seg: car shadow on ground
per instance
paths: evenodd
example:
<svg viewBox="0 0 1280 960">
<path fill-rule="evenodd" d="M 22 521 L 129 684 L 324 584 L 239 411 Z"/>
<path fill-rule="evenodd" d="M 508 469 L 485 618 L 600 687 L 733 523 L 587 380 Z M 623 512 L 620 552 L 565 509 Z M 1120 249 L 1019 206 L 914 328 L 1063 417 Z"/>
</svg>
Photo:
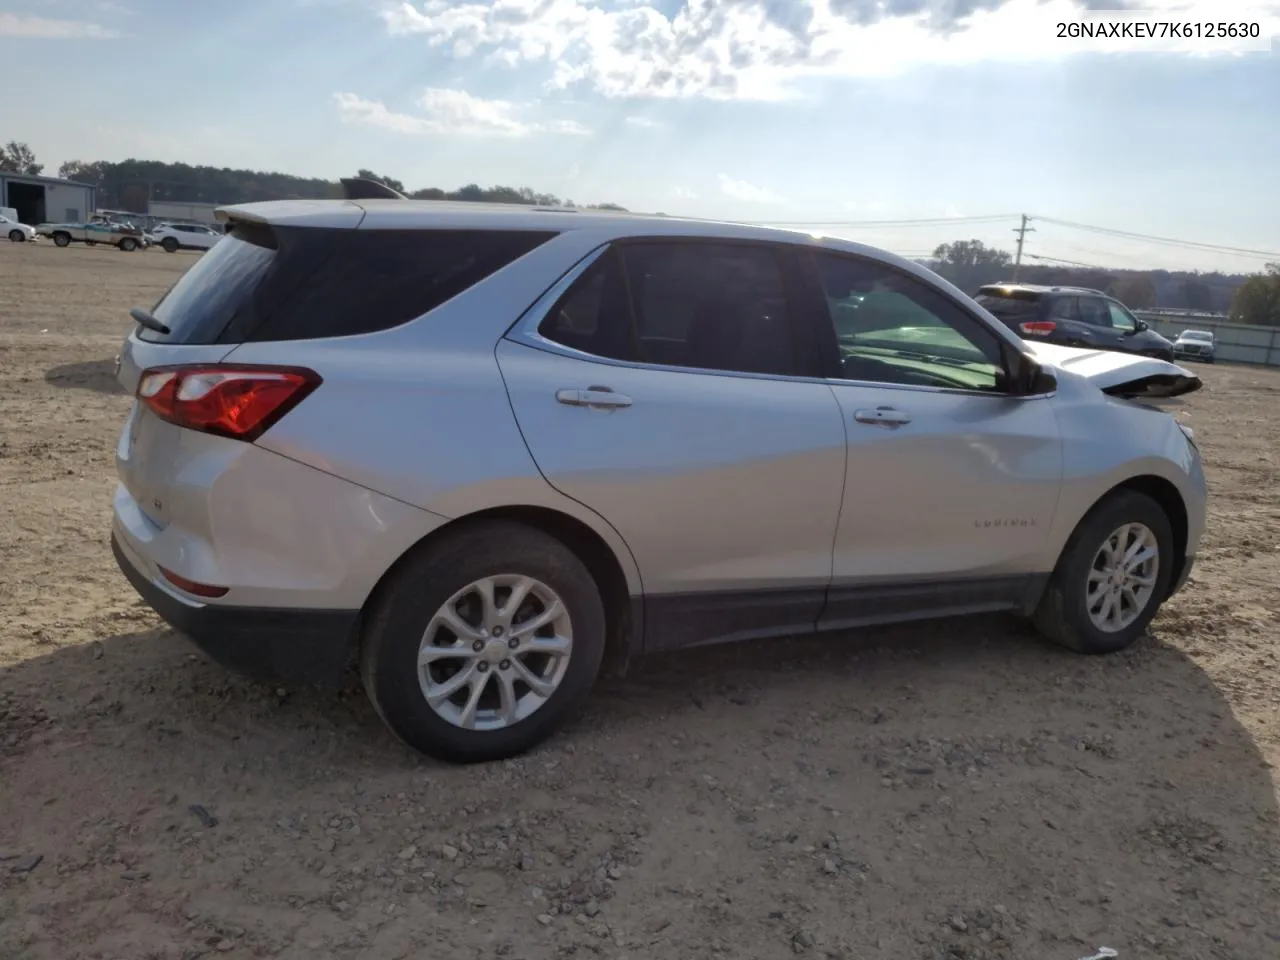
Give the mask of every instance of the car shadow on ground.
<svg viewBox="0 0 1280 960">
<path fill-rule="evenodd" d="M 61 365 L 49 369 L 45 374 L 45 381 L 50 385 L 61 388 L 86 390 L 111 395 L 123 394 L 124 390 L 116 379 L 114 358 L 96 361 Z"/>
<path fill-rule="evenodd" d="M 352 881 L 339 891 L 343 907 L 319 919 L 301 909 L 348 876 L 403 876 L 406 865 L 430 881 L 395 888 L 418 933 L 466 929 L 476 910 L 437 889 L 447 876 L 482 898 L 552 896 L 571 904 L 575 872 L 623 862 L 627 871 L 592 896 L 631 930 L 655 930 L 652 948 L 672 955 L 718 939 L 734 954 L 758 956 L 757 944 L 824 944 L 829 955 L 1080 958 L 1101 943 L 1120 949 L 1122 958 L 1272 957 L 1280 947 L 1274 890 L 1280 842 L 1274 784 L 1259 750 L 1205 672 L 1157 636 L 1116 657 L 1083 658 L 1046 646 L 1016 621 L 978 618 L 952 623 L 703 649 L 643 661 L 626 679 L 603 682 L 581 720 L 524 759 L 454 768 L 422 759 L 392 739 L 354 685 L 332 695 L 260 685 L 229 675 L 168 630 L 156 629 L 63 649 L 0 670 L 0 855 L 42 856 L 43 864 L 18 876 L 0 868 L 0 891 L 21 906 L 41 903 L 49 945 L 66 936 L 86 948 L 104 942 L 78 913 L 83 897 L 94 896 L 98 918 L 145 920 L 180 943 L 194 927 L 173 905 L 219 903 L 224 923 L 282 956 L 308 956 L 303 929 L 325 943 L 358 920 L 372 955 L 396 955 L 402 941 L 383 923 L 386 893 Z M 538 956 L 552 956 L 560 926 L 529 927 L 529 916 L 556 903 L 486 920 Z M 508 832 L 538 823 L 507 856 Z M 24 941 L 38 957 L 45 940 L 28 932 Z M 777 888 L 804 889 L 803 904 Z"/>
</svg>

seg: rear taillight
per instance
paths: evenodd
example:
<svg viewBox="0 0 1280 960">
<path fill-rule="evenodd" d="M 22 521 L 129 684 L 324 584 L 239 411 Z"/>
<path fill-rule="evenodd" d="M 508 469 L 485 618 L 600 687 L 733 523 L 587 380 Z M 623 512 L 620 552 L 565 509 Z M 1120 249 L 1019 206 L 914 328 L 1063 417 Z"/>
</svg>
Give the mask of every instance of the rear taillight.
<svg viewBox="0 0 1280 960">
<path fill-rule="evenodd" d="M 1043 336 L 1051 334 L 1056 330 L 1056 322 L 1052 321 L 1032 321 L 1019 324 L 1022 333 L 1029 335 Z"/>
<path fill-rule="evenodd" d="M 310 370 L 288 367 L 225 365 L 189 365 L 154 368 L 144 371 L 137 387 L 137 398 L 160 418 L 181 427 L 249 442 L 256 439 L 323 382 L 320 377 Z"/>
</svg>

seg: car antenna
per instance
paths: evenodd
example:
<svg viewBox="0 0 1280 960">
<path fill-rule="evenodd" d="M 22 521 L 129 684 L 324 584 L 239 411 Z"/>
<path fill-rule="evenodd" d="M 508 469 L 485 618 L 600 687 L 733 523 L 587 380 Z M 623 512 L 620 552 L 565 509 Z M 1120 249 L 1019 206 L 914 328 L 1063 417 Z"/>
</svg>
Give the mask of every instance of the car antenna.
<svg viewBox="0 0 1280 960">
<path fill-rule="evenodd" d="M 130 310 L 130 315 L 140 326 L 162 335 L 168 335 L 172 332 L 169 327 L 157 319 L 149 312 L 139 307 L 135 307 Z"/>
</svg>

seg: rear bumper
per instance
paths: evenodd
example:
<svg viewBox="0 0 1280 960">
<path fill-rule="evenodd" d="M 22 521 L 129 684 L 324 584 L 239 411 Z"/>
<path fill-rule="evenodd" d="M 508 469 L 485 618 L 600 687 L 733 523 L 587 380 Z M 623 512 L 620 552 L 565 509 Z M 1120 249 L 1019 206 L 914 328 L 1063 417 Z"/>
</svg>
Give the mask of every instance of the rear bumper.
<svg viewBox="0 0 1280 960">
<path fill-rule="evenodd" d="M 173 628 L 189 637 L 201 649 L 222 666 L 255 679 L 332 687 L 339 684 L 353 647 L 359 612 L 354 610 L 302 610 L 197 604 L 184 601 L 150 579 L 127 554 L 114 531 L 111 540 L 113 553 L 122 572 L 145 601 Z"/>
</svg>

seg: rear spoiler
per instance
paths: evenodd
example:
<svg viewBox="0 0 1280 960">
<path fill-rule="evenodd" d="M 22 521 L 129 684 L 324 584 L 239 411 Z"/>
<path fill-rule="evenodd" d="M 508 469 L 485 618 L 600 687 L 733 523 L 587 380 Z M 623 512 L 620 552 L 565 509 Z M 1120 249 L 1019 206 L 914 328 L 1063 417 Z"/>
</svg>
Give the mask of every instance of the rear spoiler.
<svg viewBox="0 0 1280 960">
<path fill-rule="evenodd" d="M 344 198 L 348 200 L 391 199 L 405 200 L 407 197 L 390 187 L 377 181 L 361 178 L 342 178 L 340 181 L 344 190 Z"/>
</svg>

